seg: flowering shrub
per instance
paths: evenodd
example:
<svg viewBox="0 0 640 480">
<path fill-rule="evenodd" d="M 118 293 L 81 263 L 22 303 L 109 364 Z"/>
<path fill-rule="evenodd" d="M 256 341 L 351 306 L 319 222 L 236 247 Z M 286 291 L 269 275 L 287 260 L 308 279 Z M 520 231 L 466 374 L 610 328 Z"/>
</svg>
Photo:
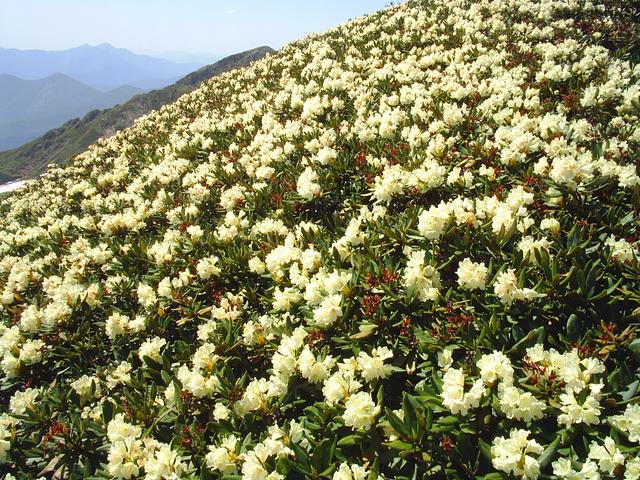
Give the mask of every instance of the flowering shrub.
<svg viewBox="0 0 640 480">
<path fill-rule="evenodd" d="M 640 309 L 639 223 L 640 67 L 637 63 L 637 28 L 627 4 L 584 1 L 437 0 L 397 5 L 294 43 L 247 69 L 222 75 L 85 152 L 64 168 L 52 168 L 42 179 L 0 201 L 0 406 L 0 468 L 7 478 L 283 479 L 552 478 L 640 478 L 640 343 L 637 332 Z"/>
</svg>

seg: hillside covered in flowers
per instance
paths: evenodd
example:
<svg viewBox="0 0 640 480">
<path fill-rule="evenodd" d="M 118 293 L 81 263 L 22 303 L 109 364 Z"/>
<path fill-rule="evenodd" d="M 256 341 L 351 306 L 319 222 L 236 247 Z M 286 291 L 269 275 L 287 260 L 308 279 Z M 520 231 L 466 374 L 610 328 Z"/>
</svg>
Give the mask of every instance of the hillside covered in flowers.
<svg viewBox="0 0 640 480">
<path fill-rule="evenodd" d="M 0 471 L 6 478 L 287 479 L 373 480 L 377 479 L 640 478 L 640 219 L 640 77 L 637 12 L 623 1 L 559 0 L 412 0 L 295 42 L 248 68 L 221 75 L 170 105 L 139 119 L 133 127 L 96 144 L 65 167 L 52 167 L 42 179 L 0 199 Z"/>
</svg>

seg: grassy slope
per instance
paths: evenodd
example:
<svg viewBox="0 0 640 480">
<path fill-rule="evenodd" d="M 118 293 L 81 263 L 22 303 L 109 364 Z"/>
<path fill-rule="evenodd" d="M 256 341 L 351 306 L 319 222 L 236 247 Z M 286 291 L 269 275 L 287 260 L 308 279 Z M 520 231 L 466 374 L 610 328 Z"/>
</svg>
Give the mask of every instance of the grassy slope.
<svg viewBox="0 0 640 480">
<path fill-rule="evenodd" d="M 95 109 L 106 109 L 125 102 L 144 91 L 135 87 L 125 86 L 106 92 L 101 91 L 63 74 L 55 74 L 43 79 L 35 80 L 25 80 L 9 75 L 0 75 L 0 103 L 2 107 L 0 114 L 0 149 L 4 150 L 16 148 L 39 137 L 52 128 L 57 127 L 69 120 Z"/>
<path fill-rule="evenodd" d="M 243 67 L 273 51 L 270 47 L 259 47 L 254 49 L 229 56 L 213 64 L 202 68 L 186 76 L 174 84 L 167 87 L 134 97 L 125 103 L 103 111 L 95 110 L 86 114 L 83 118 L 70 120 L 60 127 L 49 131 L 41 137 L 18 148 L 0 153 L 0 181 L 5 182 L 16 178 L 33 177 L 43 172 L 49 163 L 62 164 L 83 151 L 90 145 L 100 138 L 110 136 L 116 132 L 132 125 L 135 119 L 177 99 L 182 95 L 191 91 L 203 81 L 231 69 Z"/>
</svg>

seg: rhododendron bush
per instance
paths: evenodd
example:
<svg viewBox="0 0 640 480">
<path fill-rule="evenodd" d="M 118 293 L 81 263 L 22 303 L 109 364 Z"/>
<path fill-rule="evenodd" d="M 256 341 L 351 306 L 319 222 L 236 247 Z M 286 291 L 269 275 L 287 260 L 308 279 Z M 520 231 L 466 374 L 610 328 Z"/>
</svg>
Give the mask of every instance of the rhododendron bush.
<svg viewBox="0 0 640 480">
<path fill-rule="evenodd" d="M 628 4 L 596 1 L 434 0 L 397 5 L 291 44 L 247 69 L 224 74 L 90 149 L 63 168 L 52 167 L 42 179 L 0 200 L 0 470 L 9 478 L 285 479 L 554 478 L 640 478 L 640 277 L 638 240 L 640 232 L 640 67 L 637 62 L 638 25 Z"/>
</svg>

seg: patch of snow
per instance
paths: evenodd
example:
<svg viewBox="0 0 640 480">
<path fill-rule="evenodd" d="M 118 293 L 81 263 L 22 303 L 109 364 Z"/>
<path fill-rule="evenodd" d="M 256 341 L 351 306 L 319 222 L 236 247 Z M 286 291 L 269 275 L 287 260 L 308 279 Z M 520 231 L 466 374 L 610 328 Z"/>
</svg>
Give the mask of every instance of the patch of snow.
<svg viewBox="0 0 640 480">
<path fill-rule="evenodd" d="M 26 180 L 19 180 L 11 182 L 0 185 L 0 193 L 4 193 L 16 190 L 21 188 L 25 186 L 26 182 Z"/>
</svg>

